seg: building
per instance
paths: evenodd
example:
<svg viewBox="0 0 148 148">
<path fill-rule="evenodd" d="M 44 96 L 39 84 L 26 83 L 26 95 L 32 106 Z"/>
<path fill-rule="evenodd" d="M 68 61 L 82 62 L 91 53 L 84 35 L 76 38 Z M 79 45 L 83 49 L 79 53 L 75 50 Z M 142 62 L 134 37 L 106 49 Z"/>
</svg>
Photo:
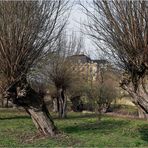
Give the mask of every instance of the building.
<svg viewBox="0 0 148 148">
<path fill-rule="evenodd" d="M 95 81 L 99 80 L 100 76 L 101 69 L 107 69 L 107 67 L 109 64 L 109 62 L 105 60 L 93 60 L 89 57 L 83 54 L 79 54 L 81 55 L 74 55 L 67 58 L 73 63 L 73 70 L 79 70 L 81 73 L 84 79 L 86 79 L 88 81 Z"/>
</svg>

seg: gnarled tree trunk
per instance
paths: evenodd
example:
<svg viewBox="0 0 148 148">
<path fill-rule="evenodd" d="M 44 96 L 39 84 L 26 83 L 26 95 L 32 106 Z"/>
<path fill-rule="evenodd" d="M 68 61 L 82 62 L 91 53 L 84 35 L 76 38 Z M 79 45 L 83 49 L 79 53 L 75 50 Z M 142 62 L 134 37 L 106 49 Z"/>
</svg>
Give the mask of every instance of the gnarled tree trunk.
<svg viewBox="0 0 148 148">
<path fill-rule="evenodd" d="M 52 119 L 50 115 L 44 102 L 43 97 L 42 95 L 33 90 L 27 82 L 23 83 L 25 82 L 20 81 L 15 84 L 11 85 L 6 91 L 5 93 L 5 97 L 12 101 L 13 103 L 19 107 L 22 106 L 31 117 L 35 125 L 39 131 L 39 132 L 45 136 L 54 136 L 57 132 L 57 128 L 56 128 Z"/>
<path fill-rule="evenodd" d="M 40 109 L 36 110 L 38 109 L 29 108 L 25 108 L 26 110 L 30 115 L 36 127 L 43 135 L 47 136 L 52 135 L 50 136 L 55 136 L 57 130 L 52 119 L 48 114 L 46 111 Z"/>
</svg>

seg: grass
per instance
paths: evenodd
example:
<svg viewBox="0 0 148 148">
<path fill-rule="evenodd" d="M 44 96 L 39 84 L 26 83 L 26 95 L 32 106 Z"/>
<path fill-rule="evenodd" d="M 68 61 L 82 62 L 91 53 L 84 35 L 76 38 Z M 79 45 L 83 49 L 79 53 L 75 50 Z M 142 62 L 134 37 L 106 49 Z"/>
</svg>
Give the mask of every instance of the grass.
<svg viewBox="0 0 148 148">
<path fill-rule="evenodd" d="M 138 116 L 138 111 L 137 107 L 128 105 L 114 104 L 111 105 L 111 110 L 115 113 L 119 113 L 123 115 L 131 115 L 139 117 Z"/>
<path fill-rule="evenodd" d="M 127 147 L 148 147 L 148 125 L 147 121 L 138 120 L 134 119 L 124 119 L 116 117 L 103 116 L 101 122 L 98 122 L 96 117 L 92 114 L 69 113 L 67 119 L 55 119 L 55 123 L 62 132 L 64 133 L 55 138 L 45 138 L 43 139 L 37 138 L 31 141 L 29 141 L 32 137 L 36 135 L 36 130 L 30 118 L 23 112 L 15 110 L 9 109 L 11 110 L 0 110 L 0 148 L 5 146 L 10 147 L 28 146 L 43 147 L 81 147 L 79 146 L 88 147 Z"/>
</svg>

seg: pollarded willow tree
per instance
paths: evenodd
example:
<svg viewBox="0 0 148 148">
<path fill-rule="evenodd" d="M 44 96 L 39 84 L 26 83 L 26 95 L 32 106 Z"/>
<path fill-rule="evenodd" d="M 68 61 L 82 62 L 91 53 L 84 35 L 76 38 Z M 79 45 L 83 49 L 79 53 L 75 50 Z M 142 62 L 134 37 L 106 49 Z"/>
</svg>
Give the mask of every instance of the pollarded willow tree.
<svg viewBox="0 0 148 148">
<path fill-rule="evenodd" d="M 57 37 L 65 25 L 68 17 L 66 13 L 68 10 L 68 1 L 64 0 L 58 0 L 54 1 L 0 1 L 0 74 L 4 77 L 6 81 L 4 85 L 5 91 L 5 96 L 15 104 L 24 108 L 31 117 L 34 123 L 38 129 L 43 135 L 47 136 L 49 135 L 54 136 L 57 130 L 45 106 L 42 95 L 33 90 L 27 81 L 27 74 L 30 69 L 36 62 L 40 58 L 51 50 L 50 46 L 51 47 L 54 43 Z"/>
<path fill-rule="evenodd" d="M 84 9 L 87 16 L 88 16 L 88 20 L 87 29 L 89 30 L 89 34 L 92 38 L 95 43 L 96 43 L 97 47 L 106 53 L 111 57 L 114 57 L 116 63 L 124 72 L 124 77 L 121 83 L 121 87 L 127 91 L 132 97 L 134 102 L 144 113 L 148 114 L 148 93 L 146 81 L 148 68 L 148 2 L 139 0 L 138 1 L 130 0 L 121 1 L 115 0 L 108 1 L 104 0 L 100 1 L 101 0 L 93 0 L 93 4 L 91 8 L 89 8 L 82 4 L 81 5 Z"/>
<path fill-rule="evenodd" d="M 82 49 L 83 43 L 83 37 L 80 35 L 79 39 L 72 31 L 72 34 L 68 35 L 66 31 L 66 26 L 65 28 L 58 37 L 53 47 L 55 52 L 51 53 L 45 58 L 41 60 L 35 68 L 36 74 L 35 72 L 35 76 L 32 72 L 31 76 L 34 80 L 35 79 L 41 80 L 46 83 L 47 86 L 49 86 L 49 84 L 55 87 L 56 90 L 55 95 L 55 100 L 59 117 L 60 118 L 65 118 L 67 110 L 66 111 L 67 105 L 67 94 L 69 87 L 70 89 L 72 85 L 78 81 L 78 75 L 79 71 L 78 70 L 74 70 L 74 65 L 72 61 L 70 59 L 72 55 L 79 54 Z"/>
</svg>

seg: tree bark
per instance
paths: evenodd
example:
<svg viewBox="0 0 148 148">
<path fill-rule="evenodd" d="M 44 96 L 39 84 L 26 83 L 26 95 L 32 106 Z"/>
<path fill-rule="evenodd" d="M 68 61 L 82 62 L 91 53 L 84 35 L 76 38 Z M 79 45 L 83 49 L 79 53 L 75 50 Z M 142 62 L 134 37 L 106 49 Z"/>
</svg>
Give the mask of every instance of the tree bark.
<svg viewBox="0 0 148 148">
<path fill-rule="evenodd" d="M 66 118 L 66 110 L 67 104 L 67 100 L 65 96 L 65 91 L 61 88 L 59 89 L 58 90 L 58 99 L 57 97 L 58 103 L 58 108 L 59 118 Z"/>
<path fill-rule="evenodd" d="M 143 111 L 139 106 L 138 110 L 138 114 L 139 118 L 146 119 L 148 119 L 148 114 L 147 114 L 144 112 Z"/>
<path fill-rule="evenodd" d="M 4 102 L 2 98 L 1 102 L 1 106 L 3 109 L 4 105 Z"/>
<path fill-rule="evenodd" d="M 56 97 L 55 98 L 54 97 L 52 101 L 53 105 L 53 112 L 58 112 L 58 101 Z"/>
<path fill-rule="evenodd" d="M 42 110 L 30 108 L 25 108 L 25 109 L 30 115 L 32 119 L 34 124 L 35 124 L 36 127 L 39 131 L 41 133 L 45 136 L 49 136 L 49 135 L 53 137 L 53 135 L 54 137 L 57 131 L 57 128 L 56 128 L 52 119 L 51 116 L 49 116 L 47 112 Z"/>
<path fill-rule="evenodd" d="M 4 106 L 4 97 L 2 93 L 0 96 L 1 104 L 2 109 Z"/>
<path fill-rule="evenodd" d="M 125 85 L 121 87 L 128 92 L 131 96 L 133 100 L 133 102 L 138 108 L 140 114 L 139 115 L 144 117 L 144 118 L 148 119 L 148 94 L 144 91 L 142 87 L 139 87 L 137 91 L 135 92 L 134 88 L 130 87 L 132 86 L 127 86 Z"/>
<path fill-rule="evenodd" d="M 6 107 L 7 109 L 9 105 L 8 104 L 8 98 L 6 101 Z"/>
<path fill-rule="evenodd" d="M 137 104 L 137 102 L 132 102 L 137 106 L 138 110 L 138 114 L 139 118 L 146 119 L 148 119 L 148 113 L 146 113 L 146 112 L 143 108 L 143 106 L 142 108 L 140 104 Z"/>
<path fill-rule="evenodd" d="M 43 99 L 43 96 L 32 89 L 28 83 L 18 82 L 20 83 L 15 84 L 8 88 L 5 93 L 5 97 L 10 100 L 14 104 L 19 107 L 23 107 L 26 111 L 31 117 L 35 125 L 39 131 L 39 132 L 45 136 L 52 136 L 56 135 L 57 131 L 57 129 L 51 117 Z"/>
</svg>

